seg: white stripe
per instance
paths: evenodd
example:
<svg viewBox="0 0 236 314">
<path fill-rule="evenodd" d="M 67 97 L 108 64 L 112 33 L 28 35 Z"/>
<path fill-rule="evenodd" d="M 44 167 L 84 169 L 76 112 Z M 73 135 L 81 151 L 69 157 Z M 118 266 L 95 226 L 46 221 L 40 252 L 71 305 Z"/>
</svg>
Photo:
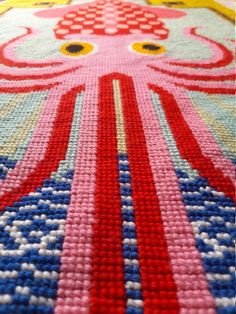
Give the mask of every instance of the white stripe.
<svg viewBox="0 0 236 314">
<path fill-rule="evenodd" d="M 234 298 L 217 298 L 215 299 L 216 301 L 217 306 L 222 307 L 232 306 L 235 307 L 236 301 L 236 299 Z"/>
<path fill-rule="evenodd" d="M 125 221 L 124 220 L 122 224 L 123 224 L 124 226 L 135 227 L 135 223 L 133 222 Z"/>
<path fill-rule="evenodd" d="M 14 278 L 18 277 L 18 272 L 14 270 L 12 271 L 0 271 L 0 278 Z"/>
<path fill-rule="evenodd" d="M 187 205 L 186 208 L 188 210 L 205 210 L 205 207 L 203 206 L 195 206 L 197 205 L 191 206 Z"/>
<path fill-rule="evenodd" d="M 144 301 L 140 300 L 129 299 L 131 298 L 127 299 L 127 304 L 128 306 L 139 307 L 143 307 L 143 302 Z"/>
<path fill-rule="evenodd" d="M 121 194 L 121 199 L 124 200 L 132 200 L 132 197 L 130 196 L 122 196 Z"/>
<path fill-rule="evenodd" d="M 126 289 L 140 290 L 141 288 L 141 284 L 138 282 L 127 281 L 125 285 Z"/>
<path fill-rule="evenodd" d="M 124 263 L 127 265 L 139 265 L 139 261 L 136 259 L 124 259 Z"/>
<path fill-rule="evenodd" d="M 15 293 L 19 294 L 28 295 L 30 294 L 30 290 L 29 287 L 16 286 L 15 291 Z"/>
<path fill-rule="evenodd" d="M 12 302 L 11 295 L 7 294 L 3 294 L 1 295 L 0 296 L 0 304 L 8 304 Z"/>
<path fill-rule="evenodd" d="M 207 273 L 206 275 L 208 280 L 214 281 L 215 280 L 231 280 L 231 278 L 232 278 L 230 274 L 225 274 L 211 273 Z"/>
<path fill-rule="evenodd" d="M 235 207 L 231 207 L 227 206 L 223 207 L 225 206 L 219 206 L 220 209 L 226 211 L 231 211 L 235 212 L 236 208 L 235 210 Z"/>
<path fill-rule="evenodd" d="M 30 298 L 30 299 L 29 303 L 32 304 L 38 305 L 42 304 L 45 305 L 49 305 L 53 306 L 54 304 L 54 300 L 51 298 L 39 297 L 33 296 L 33 294 Z"/>
<path fill-rule="evenodd" d="M 51 272 L 47 271 L 40 271 L 36 270 L 34 274 L 35 279 L 36 278 L 49 279 L 58 279 L 58 273 L 54 271 Z"/>
<path fill-rule="evenodd" d="M 119 160 L 119 164 L 124 165 L 129 165 L 129 161 L 127 160 Z"/>
<path fill-rule="evenodd" d="M 137 242 L 136 238 L 131 238 L 133 239 L 128 238 L 124 238 L 123 241 L 124 244 L 135 245 L 137 244 Z"/>
<path fill-rule="evenodd" d="M 134 210 L 133 206 L 130 206 L 122 205 L 122 210 L 128 210 L 133 211 Z"/>
</svg>

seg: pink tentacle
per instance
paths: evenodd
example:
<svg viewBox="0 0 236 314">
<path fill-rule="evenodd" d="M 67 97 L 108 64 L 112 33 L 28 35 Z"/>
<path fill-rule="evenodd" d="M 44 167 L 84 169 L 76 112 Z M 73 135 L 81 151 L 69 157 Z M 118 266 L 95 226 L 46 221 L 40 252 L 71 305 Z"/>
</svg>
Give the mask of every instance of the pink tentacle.
<svg viewBox="0 0 236 314">
<path fill-rule="evenodd" d="M 200 35 L 196 33 L 197 27 L 186 28 L 185 33 L 186 35 L 194 38 L 194 39 L 199 41 L 205 44 L 210 48 L 212 52 L 212 56 L 210 59 L 198 61 L 183 61 L 179 59 L 175 59 L 169 58 L 167 60 L 170 64 L 184 67 L 195 68 L 197 67 L 200 68 L 210 69 L 216 67 L 223 67 L 229 65 L 233 60 L 233 55 L 231 51 L 224 46 L 224 45 L 217 42 L 202 35 Z"/>
<path fill-rule="evenodd" d="M 200 86 L 197 81 L 196 83 L 191 83 L 193 84 L 189 85 L 185 83 L 173 83 L 177 86 L 185 88 L 189 90 L 194 91 L 204 92 L 210 94 L 230 94 L 234 95 L 236 90 L 235 86 L 229 86 L 229 85 L 221 87 L 222 86 L 209 86 L 211 87 L 205 86 Z"/>
<path fill-rule="evenodd" d="M 27 74 L 17 75 L 5 73 L 0 73 L 0 79 L 11 80 L 16 81 L 23 80 L 21 81 L 30 80 L 37 80 L 41 79 L 46 80 L 54 78 L 62 75 L 67 74 L 76 70 L 80 68 L 82 66 L 78 66 L 74 67 L 71 67 L 67 69 L 56 71 L 58 72 L 50 73 L 44 73 L 40 72 L 40 74 Z"/>
<path fill-rule="evenodd" d="M 26 178 L 30 175 L 40 162 L 44 158 L 51 134 L 53 127 L 54 120 L 55 120 L 59 104 L 62 96 L 60 92 L 60 88 L 56 88 L 51 90 L 47 96 L 47 98 L 43 106 L 43 109 L 37 123 L 23 159 L 17 162 L 16 166 L 13 170 L 8 172 L 6 179 L 0 182 L 0 197 L 5 193 L 10 191 L 13 188 L 19 187 L 22 181 L 22 177 Z M 44 140 L 39 141 L 40 138 Z"/>
<path fill-rule="evenodd" d="M 19 43 L 30 35 L 36 33 L 30 28 L 24 28 L 26 29 L 26 33 L 17 37 L 14 38 L 0 46 L 0 64 L 2 64 L 6 66 L 21 68 L 30 67 L 40 68 L 62 64 L 62 62 L 54 62 L 50 60 L 47 62 L 33 62 L 23 61 L 25 60 L 19 61 L 10 59 L 5 56 L 5 50 L 11 48 L 12 44 Z"/>
<path fill-rule="evenodd" d="M 47 90 L 52 88 L 60 84 L 59 82 L 54 83 L 50 84 L 47 83 L 49 82 L 45 82 L 45 84 L 40 84 L 28 86 L 16 86 L 12 87 L 12 85 L 8 86 L 0 86 L 0 93 L 14 93 L 12 94 L 19 93 L 36 92 L 38 91 Z"/>
<path fill-rule="evenodd" d="M 174 67 L 164 63 L 162 65 L 161 62 L 158 66 L 154 65 L 149 65 L 150 68 L 158 72 L 164 73 L 164 74 L 183 79 L 197 81 L 195 80 L 208 81 L 222 81 L 220 82 L 227 80 L 235 80 L 236 76 L 234 69 L 227 69 L 222 71 L 216 72 L 209 72 L 209 70 L 203 71 L 200 73 L 192 70 L 188 71 L 187 69 L 183 69 L 179 67 Z"/>
<path fill-rule="evenodd" d="M 160 84 L 161 79 L 167 85 L 172 84 L 177 86 L 186 88 L 186 89 L 195 91 L 206 92 L 212 94 L 222 93 L 223 94 L 233 94 L 235 91 L 235 86 L 234 81 L 227 82 L 217 81 L 213 81 L 187 80 L 183 80 L 183 78 L 174 75 L 170 75 L 163 72 L 165 71 L 158 71 L 158 76 L 159 78 L 158 82 L 159 86 Z M 154 78 L 153 83 L 155 83 L 155 79 Z"/>
</svg>

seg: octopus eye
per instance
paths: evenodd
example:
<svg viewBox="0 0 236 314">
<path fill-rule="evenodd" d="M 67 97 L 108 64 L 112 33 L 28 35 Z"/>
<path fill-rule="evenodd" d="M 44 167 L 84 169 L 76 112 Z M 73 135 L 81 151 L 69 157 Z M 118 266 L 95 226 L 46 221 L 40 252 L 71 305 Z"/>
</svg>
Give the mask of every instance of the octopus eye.
<svg viewBox="0 0 236 314">
<path fill-rule="evenodd" d="M 86 55 L 90 53 L 94 50 L 94 46 L 92 44 L 84 42 L 70 42 L 72 43 L 67 43 L 63 45 L 62 45 L 60 49 L 61 53 L 66 54 L 64 55 L 75 57 L 82 56 Z"/>
<path fill-rule="evenodd" d="M 132 50 L 141 54 L 153 55 L 157 55 L 162 54 L 166 51 L 165 47 L 161 45 L 154 42 L 136 42 L 131 45 Z"/>
</svg>

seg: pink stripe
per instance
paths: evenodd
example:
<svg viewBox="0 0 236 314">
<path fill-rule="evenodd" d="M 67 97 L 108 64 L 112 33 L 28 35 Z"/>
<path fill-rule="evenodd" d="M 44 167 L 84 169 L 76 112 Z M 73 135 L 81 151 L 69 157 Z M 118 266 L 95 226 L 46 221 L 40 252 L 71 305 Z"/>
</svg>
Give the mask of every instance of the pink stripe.
<svg viewBox="0 0 236 314">
<path fill-rule="evenodd" d="M 235 187 L 234 167 L 231 161 L 225 158 L 219 146 L 215 140 L 213 136 L 195 109 L 189 97 L 180 89 L 172 89 L 171 92 L 176 99 L 179 107 L 185 119 L 192 131 L 204 155 L 210 158 L 214 164 L 216 168 L 221 169 L 222 172 L 231 179 Z"/>
<path fill-rule="evenodd" d="M 164 61 L 167 61 L 165 60 L 161 60 L 158 64 L 157 61 L 154 65 L 150 64 L 152 66 L 158 70 L 166 70 L 174 74 L 172 75 L 178 74 L 182 74 L 192 76 L 196 76 L 196 78 L 202 76 L 208 76 L 210 81 L 216 77 L 220 76 L 222 77 L 218 79 L 219 82 L 223 78 L 228 76 L 233 75 L 235 76 L 235 72 L 234 68 L 228 68 L 221 70 L 216 71 L 216 70 L 209 71 L 209 69 L 207 70 L 201 69 L 199 72 L 199 69 L 194 69 L 182 68 L 179 66 L 171 65 Z M 232 77 L 231 80 L 233 81 Z M 222 85 L 222 80 L 221 83 Z"/>
<path fill-rule="evenodd" d="M 22 180 L 27 178 L 32 171 L 36 168 L 40 160 L 42 160 L 45 154 L 50 135 L 53 127 L 54 120 L 56 115 L 57 109 L 61 96 L 58 89 L 56 88 L 49 92 L 40 117 L 29 145 L 24 158 L 22 161 L 17 162 L 16 166 L 13 170 L 9 171 L 7 178 L 3 181 L 0 181 L 0 195 L 4 195 L 6 191 L 10 192 L 13 188 L 14 189 L 21 185 Z"/>
<path fill-rule="evenodd" d="M 210 293 L 204 270 L 202 264 L 200 255 L 195 245 L 195 240 L 192 227 L 188 219 L 185 208 L 182 202 L 182 197 L 179 189 L 178 182 L 172 162 L 162 133 L 160 124 L 157 118 L 150 98 L 150 94 L 147 88 L 140 86 L 140 80 L 135 85 L 139 107 L 146 139 L 150 162 L 158 197 L 159 197 L 160 206 L 164 227 L 173 273 L 177 288 L 177 293 L 181 309 L 180 314 L 193 314 L 206 313 L 215 314 L 215 303 L 213 298 Z"/>
<path fill-rule="evenodd" d="M 97 103 L 98 85 L 96 83 L 85 88 L 86 92 L 80 130 L 78 145 L 78 151 L 75 166 L 75 170 L 72 188 L 72 196 L 66 223 L 65 232 L 65 237 L 61 259 L 61 270 L 59 282 L 58 295 L 55 310 L 55 314 L 73 314 L 88 313 L 89 309 L 89 291 L 91 284 L 92 242 L 94 218 L 94 207 L 95 191 L 96 169 L 97 127 L 98 113 Z"/>
</svg>

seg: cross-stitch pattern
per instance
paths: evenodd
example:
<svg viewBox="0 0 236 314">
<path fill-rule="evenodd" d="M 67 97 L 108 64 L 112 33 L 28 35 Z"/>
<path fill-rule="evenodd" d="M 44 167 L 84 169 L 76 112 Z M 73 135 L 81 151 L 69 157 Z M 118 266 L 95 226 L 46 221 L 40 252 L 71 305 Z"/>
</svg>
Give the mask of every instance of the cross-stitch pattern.
<svg viewBox="0 0 236 314">
<path fill-rule="evenodd" d="M 18 1 L 0 12 L 0 184 L 0 314 L 200 314 L 235 314 L 235 166 L 236 162 L 235 127 L 236 110 L 235 101 L 234 27 L 232 23 L 233 10 L 210 10 L 202 4 L 194 7 L 179 2 L 171 3 L 161 2 L 159 6 L 152 6 L 140 1 L 99 0 L 79 2 L 26 3 L 19 8 Z"/>
</svg>

